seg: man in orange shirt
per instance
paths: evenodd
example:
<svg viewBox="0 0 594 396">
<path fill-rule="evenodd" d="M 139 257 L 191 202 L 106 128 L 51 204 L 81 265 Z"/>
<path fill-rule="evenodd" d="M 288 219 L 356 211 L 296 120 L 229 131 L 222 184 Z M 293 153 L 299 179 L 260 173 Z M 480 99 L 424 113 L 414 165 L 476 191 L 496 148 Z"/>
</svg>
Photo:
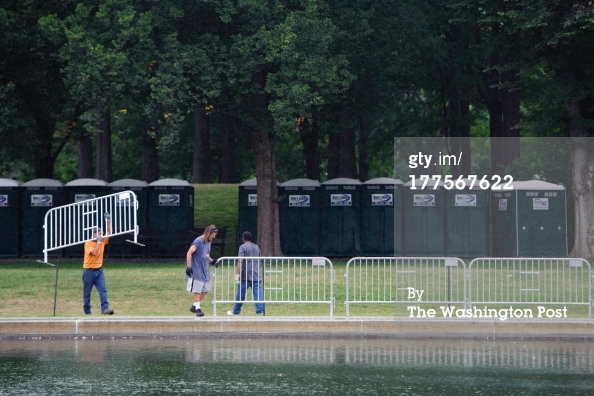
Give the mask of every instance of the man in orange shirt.
<svg viewBox="0 0 594 396">
<path fill-rule="evenodd" d="M 102 268 L 104 251 L 105 247 L 109 240 L 108 236 L 111 234 L 111 224 L 110 213 L 104 215 L 106 222 L 106 232 L 104 237 L 101 228 L 95 228 L 93 231 L 93 239 L 85 242 L 84 249 L 84 259 L 82 279 L 83 283 L 83 309 L 85 314 L 91 314 L 91 292 L 93 285 L 98 290 L 101 303 L 101 313 L 107 315 L 113 315 L 114 311 L 109 308 L 105 279 Z"/>
</svg>

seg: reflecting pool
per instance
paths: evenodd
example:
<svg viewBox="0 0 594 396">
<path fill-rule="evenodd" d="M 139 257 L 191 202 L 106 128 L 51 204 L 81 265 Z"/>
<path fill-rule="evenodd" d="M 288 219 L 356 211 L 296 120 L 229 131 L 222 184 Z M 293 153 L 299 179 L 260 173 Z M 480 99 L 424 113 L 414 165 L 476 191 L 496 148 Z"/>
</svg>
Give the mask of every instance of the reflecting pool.
<svg viewBox="0 0 594 396">
<path fill-rule="evenodd" d="M 147 339 L 0 340 L 0 395 L 210 395 L 214 394 L 237 395 L 399 395 L 516 395 L 591 394 L 594 390 L 594 345 L 586 342 L 371 339 L 312 339 L 300 338 L 278 339 L 222 339 L 218 338 Z"/>
</svg>

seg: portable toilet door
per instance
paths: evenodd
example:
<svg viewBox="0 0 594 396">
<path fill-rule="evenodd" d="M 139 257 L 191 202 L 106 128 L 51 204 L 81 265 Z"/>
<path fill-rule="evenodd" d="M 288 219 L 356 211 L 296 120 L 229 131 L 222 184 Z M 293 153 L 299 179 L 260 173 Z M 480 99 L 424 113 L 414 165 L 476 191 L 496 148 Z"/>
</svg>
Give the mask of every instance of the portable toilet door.
<svg viewBox="0 0 594 396">
<path fill-rule="evenodd" d="M 286 255 L 293 256 L 302 256 L 319 255 L 320 251 L 319 241 L 320 231 L 320 182 L 315 180 L 307 179 L 293 179 L 280 184 L 279 189 L 280 206 L 279 206 L 281 251 Z"/>
<path fill-rule="evenodd" d="M 490 191 L 480 187 L 478 183 L 474 183 L 468 179 L 458 179 L 451 189 L 445 189 L 446 203 L 446 256 L 468 258 L 485 257 L 490 254 L 489 217 L 489 199 Z"/>
<path fill-rule="evenodd" d="M 194 188 L 190 183 L 185 180 L 173 179 L 162 179 L 150 183 L 148 187 L 149 191 L 149 215 L 148 226 L 157 231 L 156 250 L 149 247 L 158 257 L 184 257 L 192 241 L 191 240 L 179 241 L 180 235 L 194 228 Z"/>
<path fill-rule="evenodd" d="M 257 211 L 258 207 L 257 194 L 257 181 L 255 177 L 239 184 L 238 188 L 239 206 L 238 219 L 237 246 L 241 246 L 241 234 L 245 231 L 251 231 L 254 243 L 257 243 L 257 228 L 258 224 L 257 219 Z"/>
<path fill-rule="evenodd" d="M 19 257 L 20 209 L 20 185 L 16 180 L 0 178 L 0 223 L 3 227 L 3 236 L 0 240 L 0 257 Z"/>
<path fill-rule="evenodd" d="M 335 178 L 322 183 L 321 228 L 321 254 L 325 256 L 346 257 L 359 255 L 361 251 L 361 187 L 362 183 L 358 180 L 347 178 Z"/>
<path fill-rule="evenodd" d="M 517 257 L 517 196 L 515 190 L 503 190 L 499 189 L 495 190 L 491 189 L 490 194 L 490 217 L 491 233 L 491 255 L 495 257 Z"/>
<path fill-rule="evenodd" d="M 148 208 L 149 204 L 148 193 L 148 185 L 145 181 L 134 179 L 119 179 L 108 184 L 107 188 L 108 194 L 112 194 L 125 191 L 133 191 L 138 201 L 137 224 L 139 231 L 139 242 L 150 244 L 155 242 L 146 238 L 148 218 Z M 115 238 L 109 242 L 110 248 L 109 253 L 110 257 L 119 257 L 123 258 L 130 257 L 141 257 L 146 255 L 150 250 L 135 244 L 128 243 L 124 238 Z M 118 201 L 118 205 L 134 205 L 134 200 L 125 200 L 123 201 Z"/>
<path fill-rule="evenodd" d="M 63 204 L 63 183 L 53 179 L 42 178 L 28 181 L 21 185 L 21 208 L 22 212 L 21 219 L 21 256 L 42 256 L 44 247 L 44 230 L 45 216 L 48 211 Z M 60 249 L 53 252 L 54 256 L 61 256 L 63 253 Z"/>
<path fill-rule="evenodd" d="M 363 183 L 362 190 L 362 226 L 361 247 L 363 255 L 382 256 L 402 256 L 402 225 L 403 219 L 402 196 L 404 183 L 399 179 L 382 177 L 369 180 Z"/>
<path fill-rule="evenodd" d="M 414 186 L 412 181 L 406 182 L 404 190 L 404 220 L 403 231 L 404 237 L 403 250 L 405 256 L 415 256 L 419 257 L 432 256 L 445 256 L 445 191 L 442 183 L 436 184 L 435 180 L 431 179 L 426 183 L 424 190 L 418 182 Z"/>
<path fill-rule="evenodd" d="M 514 182 L 513 186 L 517 194 L 517 217 L 518 249 L 517 253 L 518 257 L 568 257 L 567 237 L 566 190 L 564 186 L 538 180 Z"/>
<path fill-rule="evenodd" d="M 63 188 L 63 204 L 65 205 L 80 202 L 85 200 L 94 199 L 106 195 L 107 182 L 98 179 L 88 178 L 82 178 L 73 180 L 65 184 Z M 82 257 L 85 248 L 81 245 L 64 248 L 64 254 L 68 257 Z M 82 212 L 78 214 L 76 221 L 82 227 L 84 227 L 85 217 Z M 106 251 L 111 251 L 111 241 L 106 247 Z"/>
</svg>

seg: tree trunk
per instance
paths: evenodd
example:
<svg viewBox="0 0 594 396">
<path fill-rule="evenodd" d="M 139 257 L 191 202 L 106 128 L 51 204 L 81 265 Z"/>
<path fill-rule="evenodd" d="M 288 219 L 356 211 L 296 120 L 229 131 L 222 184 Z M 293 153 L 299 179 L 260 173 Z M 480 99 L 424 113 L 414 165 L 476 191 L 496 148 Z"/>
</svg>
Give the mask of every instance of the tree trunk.
<svg viewBox="0 0 594 396">
<path fill-rule="evenodd" d="M 150 183 L 159 179 L 159 175 L 158 154 L 157 144 L 155 140 L 148 132 L 144 132 L 143 135 L 142 160 L 142 164 L 141 175 L 142 179 L 148 183 Z"/>
<path fill-rule="evenodd" d="M 194 141 L 193 156 L 192 183 L 211 183 L 210 160 L 210 139 L 209 118 L 204 108 L 198 107 L 194 110 Z"/>
<path fill-rule="evenodd" d="M 450 161 L 451 169 L 451 174 L 454 179 L 456 179 L 461 176 L 466 177 L 471 173 L 472 153 L 469 135 L 464 137 L 451 137 L 447 138 L 447 143 L 449 155 L 454 155 L 458 157 L 455 162 L 452 158 Z M 458 163 L 458 158 L 461 162 Z"/>
<path fill-rule="evenodd" d="M 225 110 L 221 113 L 222 119 L 223 144 L 222 145 L 220 162 L 221 160 L 221 167 L 220 183 L 238 183 L 240 177 L 237 165 L 237 138 L 236 119 Z"/>
<path fill-rule="evenodd" d="M 98 125 L 100 131 L 96 136 L 97 145 L 96 146 L 96 178 L 108 182 L 112 182 L 112 166 L 111 143 L 111 131 L 110 114 L 108 110 L 106 110 L 101 114 L 101 118 Z"/>
<path fill-rule="evenodd" d="M 457 89 L 451 89 L 449 97 L 447 101 L 445 120 L 446 135 L 447 137 L 446 142 L 449 155 L 453 155 L 458 159 L 460 163 L 453 161 L 453 157 L 449 162 L 451 168 L 449 173 L 455 179 L 469 175 L 471 172 L 471 160 L 472 156 L 470 142 L 470 137 L 469 102 L 461 97 L 462 93 Z"/>
<path fill-rule="evenodd" d="M 330 135 L 328 151 L 328 179 L 343 177 L 356 179 L 358 178 L 355 146 L 356 140 L 356 135 L 354 129 L 348 126 L 346 116 L 343 111 L 340 111 L 340 119 L 336 124 L 338 128 L 343 128 L 340 130 L 334 130 L 330 131 Z"/>
<path fill-rule="evenodd" d="M 52 146 L 55 124 L 50 118 L 45 116 L 42 114 L 34 114 L 37 130 L 37 136 L 39 143 L 38 149 L 36 149 L 35 164 L 35 174 L 36 178 L 53 178 L 55 160 L 52 154 Z"/>
<path fill-rule="evenodd" d="M 359 130 L 359 140 L 357 145 L 358 151 L 358 168 L 359 170 L 358 175 L 361 181 L 365 181 L 369 179 L 370 158 L 369 153 L 368 146 L 369 136 L 370 134 L 371 122 L 364 116 L 360 123 Z"/>
<path fill-rule="evenodd" d="M 304 119 L 299 124 L 299 130 L 303 147 L 303 152 L 305 160 L 306 172 L 306 178 L 313 180 L 320 181 L 320 155 L 318 146 L 319 142 L 319 125 L 315 116 L 310 123 L 308 119 Z"/>
<path fill-rule="evenodd" d="M 254 146 L 255 165 L 257 184 L 257 197 L 258 203 L 257 216 L 258 228 L 257 232 L 258 238 L 258 244 L 264 256 L 282 256 L 280 244 L 279 209 L 274 146 L 273 139 L 266 126 L 271 123 L 266 120 L 268 112 L 268 100 L 263 92 L 266 74 L 263 70 L 254 75 L 254 82 L 259 91 L 254 96 L 253 106 L 257 124 L 254 128 L 252 134 Z"/>
<path fill-rule="evenodd" d="M 503 73 L 497 71 L 493 71 L 486 73 L 486 77 L 487 93 L 485 102 L 490 115 L 491 159 L 491 171 L 493 175 L 503 176 L 507 171 L 507 169 L 520 155 L 519 127 L 520 121 L 520 101 L 519 92 L 513 89 L 518 80 L 519 71 L 514 69 Z M 508 87 L 511 85 L 512 89 Z"/>
<path fill-rule="evenodd" d="M 85 133 L 81 137 L 78 142 L 77 167 L 77 178 L 89 178 L 93 177 L 93 147 L 92 140 L 89 135 Z"/>
<path fill-rule="evenodd" d="M 575 231 L 574 244 L 569 256 L 588 259 L 594 257 L 594 226 L 591 221 L 594 217 L 594 190 L 593 186 L 594 174 L 594 149 L 589 142 L 589 132 L 583 121 L 582 107 L 579 101 L 570 100 L 565 103 L 570 117 L 569 128 L 572 162 L 572 185 L 575 209 Z"/>
</svg>

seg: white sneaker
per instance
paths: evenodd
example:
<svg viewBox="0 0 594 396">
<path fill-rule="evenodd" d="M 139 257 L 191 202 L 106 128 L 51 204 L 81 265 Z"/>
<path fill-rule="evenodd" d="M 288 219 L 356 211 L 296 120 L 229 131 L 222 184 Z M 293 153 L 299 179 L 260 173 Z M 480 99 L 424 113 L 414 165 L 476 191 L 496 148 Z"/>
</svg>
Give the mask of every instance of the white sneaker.
<svg viewBox="0 0 594 396">
<path fill-rule="evenodd" d="M 236 314 L 232 311 L 227 311 L 227 315 L 231 316 L 235 315 L 239 315 L 237 314 Z"/>
</svg>

